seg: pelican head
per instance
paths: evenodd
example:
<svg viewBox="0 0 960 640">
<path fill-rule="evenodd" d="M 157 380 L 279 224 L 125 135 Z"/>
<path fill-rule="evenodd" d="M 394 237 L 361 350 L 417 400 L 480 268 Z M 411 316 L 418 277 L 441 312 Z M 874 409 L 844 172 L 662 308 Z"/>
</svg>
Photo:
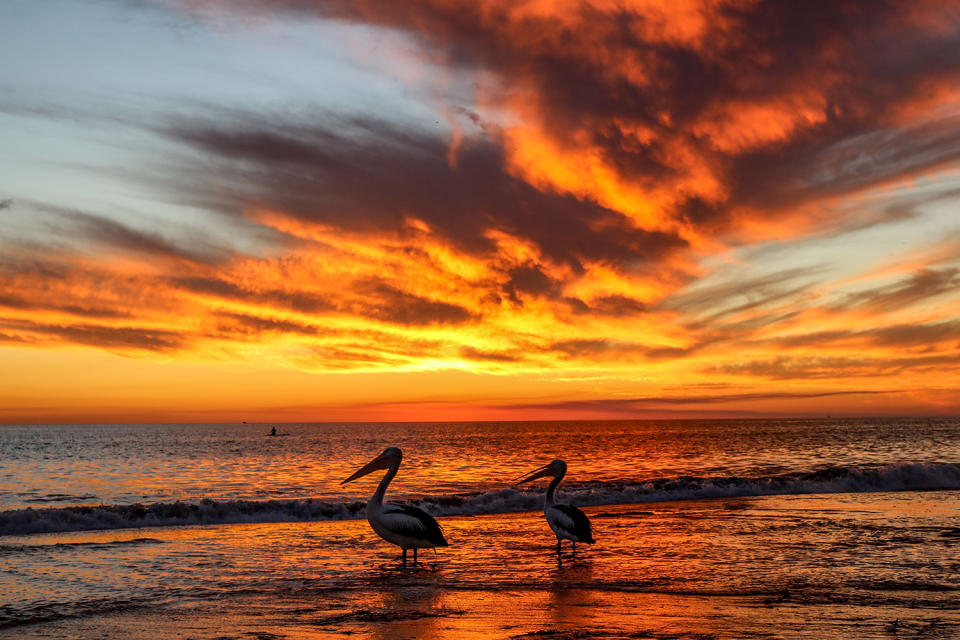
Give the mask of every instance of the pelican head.
<svg viewBox="0 0 960 640">
<path fill-rule="evenodd" d="M 345 484 L 370 473 L 374 471 L 388 469 L 394 466 L 399 467 L 402 457 L 402 452 L 400 448 L 396 447 L 388 447 L 377 457 L 368 463 L 349 477 L 340 483 Z"/>
<path fill-rule="evenodd" d="M 522 484 L 544 477 L 560 477 L 566 474 L 567 466 L 565 461 L 557 459 L 546 465 L 531 472 L 517 481 L 516 484 Z"/>
</svg>

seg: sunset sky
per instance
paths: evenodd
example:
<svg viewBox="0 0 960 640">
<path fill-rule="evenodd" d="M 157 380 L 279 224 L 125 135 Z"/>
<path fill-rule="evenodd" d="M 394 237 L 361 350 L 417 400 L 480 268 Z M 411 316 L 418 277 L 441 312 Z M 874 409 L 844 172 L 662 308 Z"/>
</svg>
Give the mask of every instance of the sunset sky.
<svg viewBox="0 0 960 640">
<path fill-rule="evenodd" d="M 93 0 L 6 1 L 0 52 L 0 423 L 61 422 L 432 420 L 947 414 L 960 411 L 960 2 L 911 0 L 793 2 L 749 0 Z"/>
</svg>

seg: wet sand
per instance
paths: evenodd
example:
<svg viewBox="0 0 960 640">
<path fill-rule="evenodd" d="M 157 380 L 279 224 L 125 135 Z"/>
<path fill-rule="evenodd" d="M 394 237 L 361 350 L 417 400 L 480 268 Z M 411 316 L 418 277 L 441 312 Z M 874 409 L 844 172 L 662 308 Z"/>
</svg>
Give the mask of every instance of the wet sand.
<svg viewBox="0 0 960 640">
<path fill-rule="evenodd" d="M 855 606 L 781 603 L 771 604 L 758 597 L 679 595 L 621 592 L 615 593 L 559 586 L 543 590 L 440 593 L 441 587 L 412 585 L 391 587 L 366 607 L 355 609 L 335 595 L 325 594 L 318 604 L 316 594 L 287 597 L 281 606 L 252 597 L 234 599 L 226 602 L 168 608 L 163 611 L 138 611 L 43 626 L 10 637 L 31 638 L 102 638 L 108 640 L 174 638 L 206 640 L 248 639 L 263 640 L 296 640 L 340 638 L 412 639 L 437 638 L 489 639 L 502 638 L 551 640 L 635 638 L 666 639 L 774 638 L 956 638 L 960 625 L 955 614 L 921 615 L 911 608 L 886 608 L 883 619 L 873 618 L 874 610 Z"/>
<path fill-rule="evenodd" d="M 9 574 L 32 576 L 31 556 L 48 568 L 7 596 L 20 617 L 0 631 L 2 638 L 180 638 L 213 639 L 428 638 L 658 638 L 960 638 L 960 491 L 743 498 L 589 508 L 599 543 L 557 558 L 542 513 L 443 518 L 451 548 L 421 554 L 422 566 L 403 570 L 394 549 L 377 538 L 364 521 L 240 525 L 78 533 L 2 539 L 11 563 Z M 32 621 L 25 615 L 33 598 L 37 603 Z M 51 554 L 60 554 L 57 568 L 51 568 Z"/>
</svg>

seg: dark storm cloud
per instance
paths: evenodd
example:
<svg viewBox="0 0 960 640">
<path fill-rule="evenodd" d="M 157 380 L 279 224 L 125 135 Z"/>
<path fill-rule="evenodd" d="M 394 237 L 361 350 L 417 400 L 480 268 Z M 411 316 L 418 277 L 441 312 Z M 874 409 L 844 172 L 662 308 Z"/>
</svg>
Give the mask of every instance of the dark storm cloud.
<svg viewBox="0 0 960 640">
<path fill-rule="evenodd" d="M 593 410 L 605 412 L 622 412 L 652 410 L 673 407 L 720 404 L 733 402 L 737 403 L 770 400 L 810 399 L 841 396 L 882 394 L 889 392 L 877 390 L 857 391 L 797 392 L 743 393 L 696 395 L 689 395 L 677 397 L 667 396 L 657 396 L 587 400 L 561 401 L 549 403 L 514 405 L 534 409 Z"/>
<path fill-rule="evenodd" d="M 474 316 L 470 311 L 458 305 L 432 300 L 403 291 L 385 282 L 373 280 L 354 283 L 351 290 L 366 299 L 348 304 L 357 315 L 399 325 L 419 326 L 439 324 L 459 324 L 469 321 Z"/>
<path fill-rule="evenodd" d="M 907 324 L 895 325 L 863 332 L 861 333 L 868 336 L 877 344 L 883 346 L 930 346 L 947 341 L 960 340 L 960 320 L 951 320 L 937 323 L 919 324 Z"/>
<path fill-rule="evenodd" d="M 942 269 L 923 269 L 898 282 L 889 285 L 847 295 L 840 301 L 830 308 L 845 309 L 868 308 L 879 311 L 888 311 L 901 309 L 949 293 L 956 293 L 960 288 L 960 268 L 946 268 Z"/>
<path fill-rule="evenodd" d="M 960 353 L 941 354 L 896 358 L 885 357 L 880 358 L 822 357 L 795 358 L 783 356 L 772 359 L 751 361 L 712 368 L 705 371 L 781 380 L 794 379 L 829 379 L 859 377 L 882 377 L 896 375 L 908 370 L 944 370 L 960 368 Z"/>
<path fill-rule="evenodd" d="M 472 319 L 472 313 L 460 306 L 440 301 L 435 301 L 400 290 L 383 281 L 371 279 L 348 283 L 339 291 L 321 295 L 301 290 L 249 289 L 218 278 L 200 277 L 178 277 L 170 279 L 171 286 L 196 293 L 259 306 L 275 306 L 306 314 L 348 313 L 393 324 L 406 325 L 459 324 Z"/>
<path fill-rule="evenodd" d="M 360 119 L 332 123 L 329 118 L 306 124 L 297 119 L 232 113 L 223 115 L 224 124 L 197 120 L 176 122 L 162 132 L 203 152 L 215 164 L 201 179 L 192 168 L 178 177 L 173 186 L 192 202 L 234 214 L 254 206 L 345 229 L 372 233 L 403 230 L 408 215 L 424 220 L 433 230 L 468 251 L 481 253 L 494 248 L 486 233 L 494 229 L 533 241 L 547 257 L 582 272 L 582 260 L 607 261 L 615 265 L 629 262 L 656 261 L 687 244 L 674 234 L 636 230 L 614 211 L 564 195 L 541 191 L 506 172 L 502 150 L 490 141 L 468 140 L 460 148 L 456 165 L 449 165 L 447 144 L 430 134 L 401 129 L 386 122 Z M 534 287 L 532 272 L 516 274 L 519 289 Z"/>
<path fill-rule="evenodd" d="M 680 292 L 666 300 L 660 307 L 693 315 L 710 314 L 709 318 L 703 318 L 703 323 L 728 315 L 761 307 L 776 302 L 783 301 L 802 293 L 815 284 L 812 277 L 823 272 L 821 268 L 796 268 L 753 277 L 740 277 L 715 285 L 695 288 L 687 292 Z"/>
<path fill-rule="evenodd" d="M 857 330 L 834 330 L 792 335 L 761 341 L 757 344 L 773 344 L 785 347 L 823 346 L 842 343 L 863 343 L 876 346 L 897 347 L 913 347 L 938 344 L 947 341 L 960 340 L 960 321 L 951 320 L 937 323 L 919 324 L 901 324 L 873 329 Z"/>
<path fill-rule="evenodd" d="M 31 311 L 53 311 L 67 313 L 73 315 L 93 318 L 110 319 L 117 319 L 129 317 L 128 313 L 120 310 L 106 307 L 93 307 L 74 304 L 64 304 L 53 301 L 32 301 L 20 296 L 0 292 L 0 307 Z"/>
<path fill-rule="evenodd" d="M 26 257 L 22 255 L 10 254 L 4 255 L 0 254 L 0 274 L 8 281 L 24 275 L 35 275 L 47 279 L 55 280 L 67 277 L 72 272 L 72 266 L 68 263 L 47 257 Z"/>
<path fill-rule="evenodd" d="M 140 230 L 116 220 L 82 211 L 43 204 L 34 203 L 33 208 L 48 214 L 52 214 L 59 222 L 51 222 L 52 230 L 71 241 L 81 240 L 140 255 L 182 261 L 206 264 L 214 264 L 223 259 L 227 254 L 226 250 L 209 246 L 193 247 L 191 242 L 169 239 L 158 233 Z"/>
<path fill-rule="evenodd" d="M 66 314 L 89 320 L 123 325 L 135 318 L 157 313 L 164 314 L 177 307 L 177 303 L 168 296 L 165 290 L 157 290 L 153 279 L 99 265 L 85 256 L 78 256 L 68 252 L 58 255 L 51 255 L 47 246 L 34 250 L 12 247 L 0 260 L 0 322 L 5 317 L 25 317 L 35 322 L 48 323 L 50 314 Z M 52 324 L 69 321 L 60 319 Z"/>
<path fill-rule="evenodd" d="M 198 276 L 173 277 L 169 280 L 170 286 L 191 292 L 256 305 L 274 305 L 305 314 L 321 313 L 336 310 L 336 305 L 330 299 L 330 295 L 321 295 L 305 291 L 272 289 L 249 289 L 219 278 Z"/>
<path fill-rule="evenodd" d="M 639 358 L 654 360 L 658 359 L 683 357 L 692 353 L 703 346 L 699 344 L 686 348 L 662 346 L 658 347 L 614 340 L 602 339 L 580 339 L 556 342 L 547 347 L 548 351 L 557 352 L 571 358 L 582 358 L 590 360 L 635 360 Z"/>
<path fill-rule="evenodd" d="M 827 140 L 819 140 L 817 146 L 805 141 L 775 151 L 744 156 L 738 163 L 735 179 L 741 203 L 765 208 L 784 207 L 856 191 L 868 187 L 880 185 L 960 161 L 960 117 L 944 117 L 900 127 L 885 127 L 858 134 L 854 132 L 833 145 Z M 900 219 L 909 215 L 909 211 L 895 208 L 878 217 L 874 224 Z M 960 39 L 952 47 L 960 49 Z"/>
<path fill-rule="evenodd" d="M 562 297 L 562 283 L 555 280 L 544 273 L 538 265 L 529 264 L 510 269 L 507 273 L 508 279 L 503 288 L 504 295 L 515 304 L 522 304 L 523 296 L 546 297 Z M 574 309 L 581 308 L 587 310 L 586 305 L 578 300 L 569 300 Z"/>
<path fill-rule="evenodd" d="M 939 88 L 955 83 L 960 71 L 960 37 L 956 28 L 957 4 L 952 2 L 919 3 L 856 1 L 801 3 L 787 3 L 770 0 L 739 12 L 743 45 L 725 53 L 754 53 L 763 57 L 754 61 L 726 58 L 727 73 L 742 73 L 743 82 L 730 84 L 723 95 L 708 95 L 708 101 L 774 95 L 789 89 L 790 84 L 816 92 L 826 100 L 823 122 L 778 144 L 770 145 L 729 158 L 730 203 L 770 209 L 785 208 L 882 184 L 958 160 L 957 117 L 937 114 L 912 123 L 903 121 L 903 111 L 934 96 Z"/>
<path fill-rule="evenodd" d="M 646 311 L 647 307 L 643 302 L 627 296 L 619 295 L 599 296 L 587 302 L 578 298 L 564 295 L 564 282 L 556 280 L 545 273 L 541 265 L 527 264 L 506 270 L 507 280 L 498 293 L 515 304 L 522 306 L 524 297 L 543 297 L 565 304 L 571 313 L 618 317 L 634 316 Z"/>
<path fill-rule="evenodd" d="M 508 272 L 509 278 L 505 288 L 514 297 L 519 293 L 524 293 L 536 295 L 545 295 L 554 291 L 558 288 L 559 284 L 548 276 L 536 265 L 528 265 L 514 268 Z"/>
<path fill-rule="evenodd" d="M 59 325 L 17 320 L 0 320 L 0 326 L 15 330 L 27 336 L 32 335 L 45 336 L 66 342 L 110 349 L 135 349 L 158 352 L 174 351 L 185 345 L 185 337 L 175 332 L 161 330 L 130 327 L 113 327 L 85 324 Z"/>
<path fill-rule="evenodd" d="M 648 308 L 644 302 L 627 296 L 619 295 L 611 295 L 607 296 L 599 296 L 591 300 L 589 304 L 578 298 L 563 296 L 558 296 L 558 300 L 566 304 L 571 312 L 576 315 L 586 315 L 615 317 L 623 317 L 636 316 L 647 312 Z"/>
<path fill-rule="evenodd" d="M 561 145 L 573 148 L 589 143 L 622 178 L 638 185 L 652 186 L 682 175 L 686 168 L 668 159 L 674 141 L 681 140 L 718 171 L 728 194 L 712 201 L 695 192 L 681 197 L 672 215 L 706 229 L 731 225 L 730 211 L 739 204 L 772 208 L 849 192 L 957 160 L 960 131 L 953 116 L 899 123 L 904 108 L 935 96 L 939 88 L 955 84 L 960 68 L 960 35 L 955 27 L 959 5 L 951 1 L 854 0 L 802 2 L 704 3 L 696 15 L 706 23 L 701 33 L 674 35 L 673 29 L 692 17 L 665 5 L 653 11 L 625 2 L 614 7 L 587 2 L 526 8 L 508 0 L 470 3 L 424 0 L 396 4 L 363 0 L 241 0 L 229 5 L 241 10 L 289 11 L 401 30 L 418 39 L 442 63 L 455 67 L 490 70 L 511 90 L 521 86 L 530 96 L 539 126 Z M 797 116 L 779 131 L 759 131 L 769 118 L 765 112 L 747 122 L 738 121 L 739 111 L 778 104 L 779 113 Z M 759 135 L 751 148 L 727 144 L 730 136 L 748 141 Z M 637 125 L 650 134 L 640 138 L 629 135 Z"/>
<path fill-rule="evenodd" d="M 608 296 L 602 296 L 593 300 L 591 310 L 592 312 L 604 315 L 617 316 L 623 316 L 636 315 L 644 312 L 648 309 L 644 303 L 628 296 L 618 295 L 612 295 Z"/>
<path fill-rule="evenodd" d="M 615 358 L 624 358 L 646 353 L 647 348 L 639 344 L 603 339 L 578 339 L 555 342 L 549 346 L 549 350 L 558 352 L 571 357 L 583 357 L 594 358 L 598 356 L 605 356 Z"/>
<path fill-rule="evenodd" d="M 281 320 L 259 317 L 240 313 L 222 312 L 216 312 L 216 317 L 222 321 L 218 323 L 218 333 L 234 339 L 243 334 L 247 334 L 255 336 L 268 332 L 307 335 L 318 335 L 318 328 L 289 320 Z"/>
</svg>

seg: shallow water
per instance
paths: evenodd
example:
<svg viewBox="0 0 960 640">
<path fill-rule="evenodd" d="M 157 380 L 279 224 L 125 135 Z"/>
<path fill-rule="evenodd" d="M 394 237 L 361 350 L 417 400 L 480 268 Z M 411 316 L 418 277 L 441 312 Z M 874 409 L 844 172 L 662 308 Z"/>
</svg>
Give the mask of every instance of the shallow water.
<svg viewBox="0 0 960 640">
<path fill-rule="evenodd" d="M 287 425 L 279 429 L 292 435 L 269 439 L 263 425 L 0 427 L 0 636 L 15 638 L 405 638 L 960 638 L 960 420 L 863 421 L 741 421 L 721 423 L 518 423 L 451 425 Z M 341 488 L 338 482 L 389 444 L 404 447 L 405 461 L 388 497 L 413 499 L 439 517 L 451 547 L 422 553 L 419 568 L 401 569 L 397 550 L 379 539 L 363 519 L 362 504 L 376 484 L 378 473 Z M 541 510 L 543 486 L 517 490 L 508 481 L 554 457 L 566 457 L 571 471 L 558 498 L 583 506 L 593 522 L 597 543 L 558 558 Z"/>
<path fill-rule="evenodd" d="M 568 461 L 570 471 L 563 487 L 577 504 L 597 505 L 708 497 L 804 493 L 960 488 L 960 419 L 921 420 L 664 422 L 623 422 L 300 425 L 281 425 L 282 437 L 267 437 L 264 425 L 0 426 L 0 535 L 7 534 L 153 525 L 362 518 L 362 505 L 376 481 L 369 477 L 342 487 L 339 482 L 390 444 L 404 448 L 405 461 L 390 491 L 395 498 L 427 500 L 423 506 L 433 513 L 451 515 L 520 511 L 537 508 L 540 490 L 516 491 L 511 480 L 557 456 Z M 80 505 L 106 505 L 106 509 L 64 509 Z"/>
<path fill-rule="evenodd" d="M 177 500 L 295 498 L 310 497 L 320 499 L 365 498 L 370 492 L 363 484 L 340 486 L 338 482 L 390 444 L 403 448 L 406 459 L 393 491 L 412 496 L 481 491 L 502 488 L 521 473 L 559 456 L 570 464 L 570 481 L 635 481 L 678 476 L 765 476 L 846 465 L 880 465 L 901 463 L 960 462 L 960 422 L 956 419 L 924 419 L 901 420 L 755 420 L 745 421 L 402 424 L 394 423 L 280 425 L 281 437 L 270 438 L 268 425 L 203 424 L 157 425 L 0 426 L 0 509 L 33 506 L 99 503 L 115 504 Z"/>
<path fill-rule="evenodd" d="M 402 570 L 396 550 L 378 539 L 363 521 L 233 525 L 9 537 L 3 539 L 5 605 L 0 612 L 10 637 L 155 637 L 159 628 L 191 629 L 185 637 L 210 638 L 245 637 L 310 638 L 345 637 L 496 638 L 556 632 L 558 637 L 601 637 L 614 632 L 647 632 L 644 636 L 830 638 L 956 637 L 960 630 L 960 491 L 759 497 L 589 508 L 599 543 L 558 558 L 541 513 L 446 518 L 443 522 L 451 547 L 422 554 L 420 568 Z M 906 635 L 890 634 L 893 624 Z M 926 635 L 909 634 L 928 627 Z"/>
</svg>

